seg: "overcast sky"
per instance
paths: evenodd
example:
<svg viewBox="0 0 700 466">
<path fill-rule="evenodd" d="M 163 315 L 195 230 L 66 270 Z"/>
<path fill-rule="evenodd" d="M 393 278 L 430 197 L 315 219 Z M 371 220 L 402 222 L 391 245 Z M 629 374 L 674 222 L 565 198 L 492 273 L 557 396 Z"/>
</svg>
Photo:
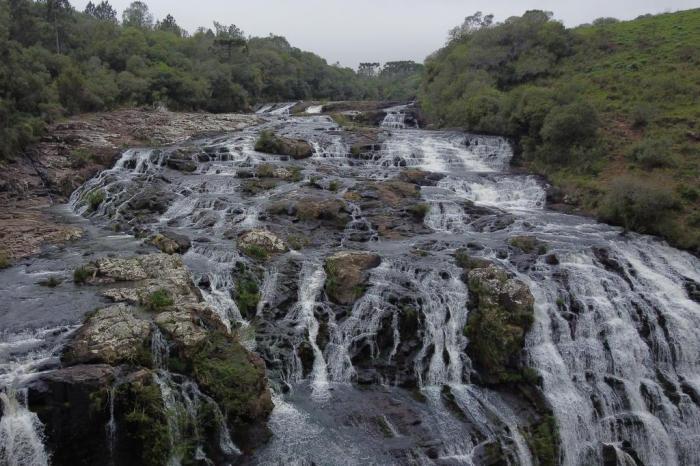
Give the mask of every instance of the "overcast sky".
<svg viewBox="0 0 700 466">
<path fill-rule="evenodd" d="M 569 27 L 588 22 L 598 17 L 611 16 L 620 19 L 632 19 L 641 14 L 666 12 L 698 7 L 698 0 L 268 0 L 145 0 L 157 20 L 170 13 L 182 27 L 192 32 L 199 26 L 211 27 L 214 20 L 226 24 L 236 24 L 248 35 L 265 36 L 271 33 L 285 36 L 293 46 L 317 53 L 331 63 L 338 61 L 343 65 L 355 68 L 359 62 L 368 61 L 384 62 L 393 60 L 410 59 L 420 62 L 429 54 L 444 44 L 449 29 L 462 22 L 463 18 L 477 11 L 494 14 L 496 22 L 533 8 L 552 11 L 555 17 Z M 121 18 L 121 12 L 132 0 L 110 0 Z M 88 0 L 73 0 L 73 5 L 82 11 Z"/>
</svg>

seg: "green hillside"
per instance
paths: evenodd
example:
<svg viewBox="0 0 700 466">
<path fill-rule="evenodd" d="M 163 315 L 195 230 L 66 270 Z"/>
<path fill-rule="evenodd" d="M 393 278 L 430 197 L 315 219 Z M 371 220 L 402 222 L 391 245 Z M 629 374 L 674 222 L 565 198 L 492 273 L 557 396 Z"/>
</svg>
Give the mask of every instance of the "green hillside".
<svg viewBox="0 0 700 466">
<path fill-rule="evenodd" d="M 452 41 L 428 59 L 419 102 L 434 125 L 512 136 L 522 167 L 546 175 L 559 190 L 552 199 L 636 231 L 661 235 L 677 246 L 700 253 L 700 9 L 620 21 L 606 18 L 569 30 L 543 12 L 533 11 L 498 24 L 490 24 L 490 19 L 476 14 L 451 33 Z"/>
</svg>

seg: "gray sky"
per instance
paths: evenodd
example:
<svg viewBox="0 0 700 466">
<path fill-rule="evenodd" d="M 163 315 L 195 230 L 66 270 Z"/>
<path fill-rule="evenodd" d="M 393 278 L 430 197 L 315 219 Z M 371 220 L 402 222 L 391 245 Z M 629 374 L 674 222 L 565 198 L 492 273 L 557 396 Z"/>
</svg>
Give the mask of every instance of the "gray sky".
<svg viewBox="0 0 700 466">
<path fill-rule="evenodd" d="M 247 35 L 265 36 L 271 33 L 285 36 L 293 46 L 317 53 L 331 63 L 338 61 L 343 65 L 355 68 L 360 61 L 384 62 L 393 60 L 410 59 L 420 62 L 429 54 L 443 45 L 449 29 L 462 22 L 463 18 L 477 11 L 494 14 L 496 22 L 533 8 L 555 12 L 553 16 L 568 26 L 574 26 L 604 16 L 611 16 L 620 19 L 632 19 L 641 14 L 681 10 L 699 7 L 697 0 L 463 0 L 212 0 L 145 0 L 156 18 L 161 18 L 170 12 L 182 27 L 192 32 L 199 26 L 211 27 L 214 20 L 226 24 L 237 24 Z M 110 0 L 121 18 L 121 12 L 132 0 Z M 74 0 L 72 5 L 82 10 L 88 0 Z"/>
</svg>

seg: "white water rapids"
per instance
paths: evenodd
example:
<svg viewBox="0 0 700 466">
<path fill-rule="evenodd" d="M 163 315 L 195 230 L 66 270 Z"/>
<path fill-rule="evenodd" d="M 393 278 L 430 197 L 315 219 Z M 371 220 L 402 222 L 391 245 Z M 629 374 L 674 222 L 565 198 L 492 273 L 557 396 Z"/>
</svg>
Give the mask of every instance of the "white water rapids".
<svg viewBox="0 0 700 466">
<path fill-rule="evenodd" d="M 193 143 L 209 156 L 194 160 L 197 169 L 186 175 L 166 167 L 168 150 L 135 149 L 126 151 L 116 165 L 88 182 L 71 197 L 75 211 L 94 219 L 127 221 L 128 204 L 143 190 L 165 182 L 173 201 L 151 221 L 155 228 L 172 228 L 194 240 L 184 258 L 205 300 L 229 327 L 240 334 L 248 347 L 264 356 L 275 392 L 271 442 L 246 460 L 252 464 L 482 464 L 495 447 L 508 464 L 537 465 L 525 426 L 529 415 L 507 390 L 488 389 L 476 383 L 463 329 L 469 317 L 469 291 L 453 258 L 454 250 L 467 247 L 472 255 L 493 261 L 527 284 L 535 299 L 535 323 L 526 338 L 525 359 L 541 378 L 541 388 L 556 423 L 561 449 L 557 462 L 567 466 L 602 464 L 604 457 L 619 465 L 700 465 L 700 304 L 690 296 L 689 287 L 700 282 L 700 260 L 651 237 L 629 234 L 588 219 L 547 211 L 543 183 L 533 176 L 508 173 L 512 150 L 504 138 L 406 128 L 403 109 L 392 109 L 384 120 L 381 147 L 356 156 L 336 125 L 310 107 L 306 117 L 287 117 L 295 102 L 260 107 L 265 124 L 239 133 Z M 275 223 L 268 209 L 270 201 L 291 198 L 299 191 L 315 197 L 323 183 L 333 178 L 339 198 L 350 192 L 356 182 L 391 179 L 409 167 L 443 175 L 420 190 L 420 200 L 430 207 L 423 223 L 429 233 L 395 239 L 386 239 L 355 200 L 347 198 L 348 223 L 336 233 L 302 236 L 294 220 Z M 306 161 L 286 161 L 284 166 L 304 169 L 301 178 L 242 196 L 245 180 L 240 174 L 265 163 L 280 163 L 280 159 L 253 151 L 256 133 L 268 128 L 311 141 L 315 154 Z M 233 274 L 247 259 L 234 247 L 238 233 L 254 228 L 276 229 L 298 240 L 290 250 L 262 266 L 247 264 L 260 280 L 258 308 L 243 316 L 234 298 L 238 278 Z M 326 297 L 323 259 L 338 249 L 368 250 L 382 256 L 381 264 L 370 271 L 367 290 L 348 310 L 337 310 Z M 41 445 L 42 431 L 35 415 L 6 391 L 0 423 L 0 464 L 44 464 L 49 458 Z M 0 340 L 0 381 L 7 390 L 28 374 L 41 371 L 46 358 L 56 363 L 55 347 L 44 345 L 41 331 L 30 331 Z M 169 410 L 194 423 L 200 404 L 211 402 L 192 382 L 164 371 L 162 341 L 153 339 L 157 380 Z M 530 234 L 545 243 L 558 262 L 520 256 L 507 245 L 509 237 Z M 98 188 L 107 193 L 104 202 L 92 213 L 85 197 Z M 170 422 L 170 439 L 175 445 L 182 436 L 177 423 Z M 222 450 L 238 454 L 227 433 L 222 438 Z M 414 387 L 400 386 L 408 374 L 417 381 Z M 484 214 L 498 221 L 484 223 Z M 7 458 L 36 458 L 31 462 Z"/>
</svg>

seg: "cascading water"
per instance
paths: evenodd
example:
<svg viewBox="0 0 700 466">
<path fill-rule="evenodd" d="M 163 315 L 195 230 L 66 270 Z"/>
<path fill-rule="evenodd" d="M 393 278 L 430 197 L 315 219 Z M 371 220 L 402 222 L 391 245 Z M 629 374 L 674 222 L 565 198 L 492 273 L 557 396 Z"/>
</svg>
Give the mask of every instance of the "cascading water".
<svg viewBox="0 0 700 466">
<path fill-rule="evenodd" d="M 27 409 L 26 391 L 11 392 L 0 392 L 0 406 L 2 410 L 2 416 L 0 420 L 0 464 L 11 466 L 41 466 L 49 464 L 49 456 L 45 450 L 43 443 L 43 427 L 36 414 Z"/>
<path fill-rule="evenodd" d="M 699 259 L 654 240 L 577 217 L 546 211 L 544 188 L 537 177 L 507 173 L 512 151 L 505 138 L 407 128 L 405 108 L 389 112 L 376 141 L 351 149 L 356 142 L 325 116 L 285 117 L 295 104 L 275 104 L 258 109 L 263 123 L 235 134 L 154 150 L 127 150 L 115 166 L 84 184 L 70 199 L 75 211 L 97 222 L 142 234 L 170 230 L 191 239 L 192 246 L 183 256 L 205 301 L 228 327 L 265 359 L 275 392 L 271 442 L 246 460 L 252 464 L 486 464 L 495 451 L 504 464 L 539 464 L 529 425 L 532 409 L 507 390 L 482 385 L 467 352 L 470 343 L 464 333 L 471 293 L 453 256 L 458 248 L 490 261 L 528 285 L 535 299 L 535 321 L 526 338 L 525 362 L 538 373 L 545 401 L 553 416 L 561 450 L 555 461 L 568 466 L 602 464 L 604 459 L 620 465 L 700 465 L 700 345 L 694 330 L 700 326 L 700 305 L 690 291 L 700 283 Z M 195 423 L 202 406 L 213 403 L 190 379 L 167 371 L 168 342 L 156 330 L 151 341 L 156 380 L 168 408 L 170 440 L 175 446 Z M 61 331 L 43 330 L 0 343 L 0 385 L 13 387 L 27 376 L 56 365 L 63 335 L 76 327 L 69 325 Z M 361 295 L 352 305 L 340 305 L 329 299 L 323 260 L 334 252 L 347 249 L 375 253 L 382 262 L 370 271 Z M 407 169 L 428 171 L 437 176 L 421 180 L 420 195 L 410 201 L 429 205 L 420 232 L 391 224 L 386 219 L 397 213 L 386 208 L 395 194 L 371 189 L 371 183 L 391 180 Z M 38 465 L 47 460 L 35 416 L 13 397 L 3 394 L 2 436 L 24 439 L 0 454 L 36 455 Z M 300 162 L 254 151 L 254 140 L 263 128 L 312 143 L 314 156 Z M 236 248 L 240 234 L 253 229 L 264 229 L 288 241 L 289 251 L 255 259 Z M 533 236 L 547 245 L 546 255 L 523 254 L 511 247 L 509 240 L 518 235 Z M 239 309 L 238 288 L 243 279 L 257 282 L 255 306 Z M 262 163 L 300 176 L 248 181 Z M 241 457 L 221 420 L 221 450 L 235 461 Z M 328 200 L 343 200 L 340 210 L 298 213 L 299 205 L 326 205 Z M 106 434 L 120 437 L 119 425 L 106 425 Z M 201 445 L 197 446 L 199 461 L 208 462 Z M 398 223 L 416 222 L 407 216 Z"/>
</svg>

